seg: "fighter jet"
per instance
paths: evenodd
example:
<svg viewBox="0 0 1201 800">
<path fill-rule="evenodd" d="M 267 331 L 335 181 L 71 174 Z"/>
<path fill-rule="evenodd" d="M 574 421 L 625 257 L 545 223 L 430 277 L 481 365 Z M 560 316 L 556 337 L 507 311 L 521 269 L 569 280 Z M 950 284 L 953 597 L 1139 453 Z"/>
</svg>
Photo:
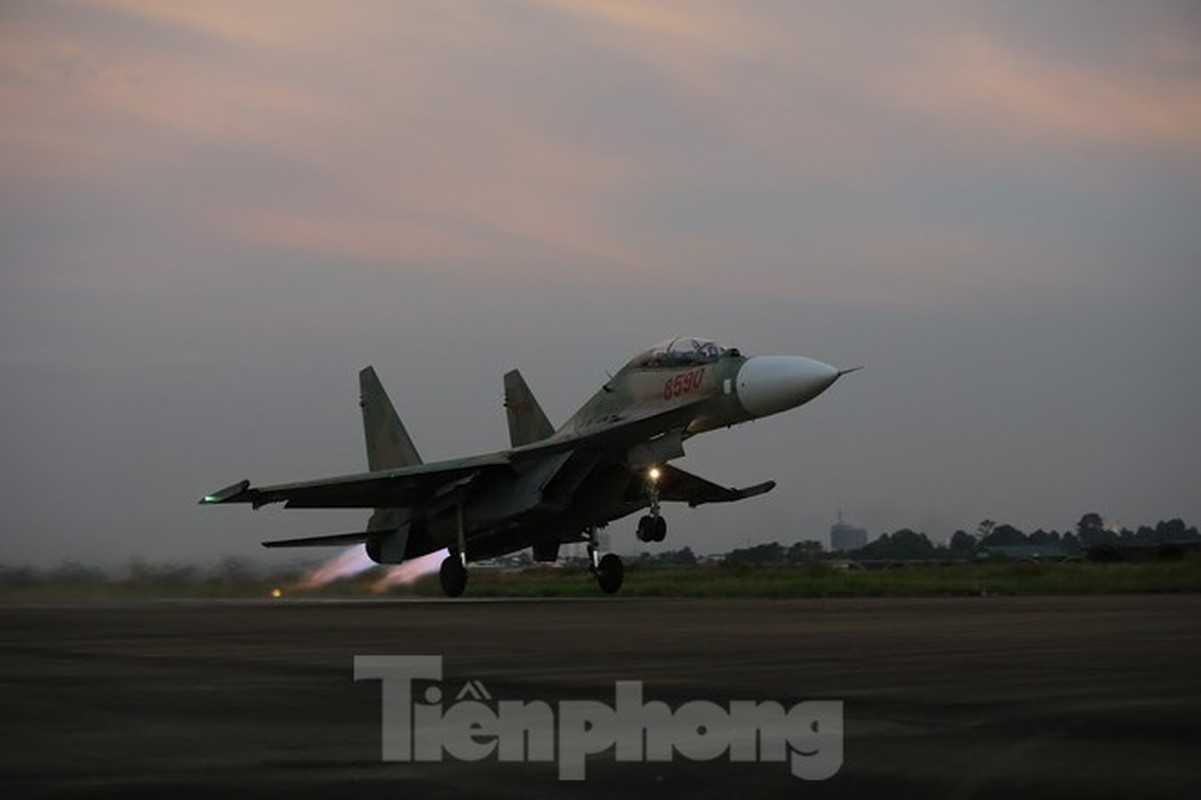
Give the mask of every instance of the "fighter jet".
<svg viewBox="0 0 1201 800">
<path fill-rule="evenodd" d="M 395 564 L 446 548 L 450 551 L 440 568 L 441 587 L 447 596 L 459 596 L 466 589 L 468 563 L 530 548 L 536 561 L 556 561 L 561 544 L 585 541 L 591 570 L 602 592 L 617 593 L 623 582 L 623 564 L 616 554 L 599 555 L 597 530 L 643 509 L 635 533 L 642 542 L 662 542 L 668 531 L 661 504 L 684 501 L 691 506 L 738 501 L 768 492 L 777 485 L 771 480 L 743 488 L 727 488 L 668 464 L 684 455 L 684 442 L 697 434 L 779 413 L 812 400 L 848 372 L 803 356 L 749 356 L 701 337 L 679 337 L 662 342 L 632 358 L 559 428 L 554 428 L 517 369 L 504 374 L 504 399 L 512 448 L 503 451 L 424 464 L 374 370 L 370 365 L 358 374 L 369 471 L 295 483 L 253 487 L 246 479 L 201 498 L 204 505 L 284 503 L 285 508 L 372 508 L 365 531 L 262 543 L 270 548 L 361 544 L 376 563 Z"/>
</svg>

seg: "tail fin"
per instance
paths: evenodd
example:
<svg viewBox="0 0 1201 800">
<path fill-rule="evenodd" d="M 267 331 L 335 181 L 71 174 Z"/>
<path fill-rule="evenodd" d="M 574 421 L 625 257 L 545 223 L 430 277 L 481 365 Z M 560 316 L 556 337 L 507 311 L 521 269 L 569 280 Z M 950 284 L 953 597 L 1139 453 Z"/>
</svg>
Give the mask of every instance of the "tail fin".
<svg viewBox="0 0 1201 800">
<path fill-rule="evenodd" d="M 554 433 L 553 427 L 522 377 L 519 371 L 514 370 L 504 374 L 504 386 L 505 400 L 511 445 L 517 447 L 546 439 Z"/>
<path fill-rule="evenodd" d="M 422 464 L 422 460 L 372 367 L 368 366 L 359 373 L 360 391 L 360 406 L 362 410 L 369 468 L 371 471 Z"/>
</svg>

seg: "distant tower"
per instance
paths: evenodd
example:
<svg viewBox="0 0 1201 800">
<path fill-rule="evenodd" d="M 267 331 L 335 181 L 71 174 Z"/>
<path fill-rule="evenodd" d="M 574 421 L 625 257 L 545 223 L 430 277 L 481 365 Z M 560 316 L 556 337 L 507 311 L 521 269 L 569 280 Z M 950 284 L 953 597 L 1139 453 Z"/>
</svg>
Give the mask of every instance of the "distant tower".
<svg viewBox="0 0 1201 800">
<path fill-rule="evenodd" d="M 867 531 L 862 528 L 854 527 L 845 523 L 843 513 L 840 509 L 837 522 L 831 526 L 830 533 L 831 551 L 836 552 L 842 552 L 859 549 L 867 544 Z"/>
</svg>

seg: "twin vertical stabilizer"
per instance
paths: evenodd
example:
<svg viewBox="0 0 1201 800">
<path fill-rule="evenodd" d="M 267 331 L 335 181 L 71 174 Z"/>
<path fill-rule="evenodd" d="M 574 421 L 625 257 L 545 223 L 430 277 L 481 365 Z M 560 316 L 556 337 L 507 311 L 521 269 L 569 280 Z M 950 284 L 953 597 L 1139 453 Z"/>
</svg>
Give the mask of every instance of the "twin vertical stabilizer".
<svg viewBox="0 0 1201 800">
<path fill-rule="evenodd" d="M 359 372 L 360 386 L 360 406 L 362 411 L 369 470 L 374 471 L 422 464 L 422 460 L 373 368 L 369 366 Z M 512 370 L 504 375 L 504 399 L 509 429 L 511 445 L 516 447 L 544 440 L 554 434 L 554 428 L 518 370 Z"/>
<path fill-rule="evenodd" d="M 504 375 L 504 404 L 506 409 L 511 445 L 518 447 L 546 439 L 554 433 L 553 427 L 518 370 L 512 370 Z"/>
<path fill-rule="evenodd" d="M 393 468 L 418 465 L 423 462 L 372 367 L 368 366 L 359 373 L 360 385 L 360 406 L 362 410 L 369 470 L 374 471 Z"/>
<path fill-rule="evenodd" d="M 422 460 L 373 368 L 369 366 L 359 372 L 360 392 L 360 406 L 362 411 L 369 470 L 373 471 L 419 465 Z M 368 531 L 383 532 L 366 540 L 368 556 L 380 563 L 401 563 L 405 557 L 410 531 L 409 512 L 403 509 L 375 508 L 367 524 Z"/>
</svg>

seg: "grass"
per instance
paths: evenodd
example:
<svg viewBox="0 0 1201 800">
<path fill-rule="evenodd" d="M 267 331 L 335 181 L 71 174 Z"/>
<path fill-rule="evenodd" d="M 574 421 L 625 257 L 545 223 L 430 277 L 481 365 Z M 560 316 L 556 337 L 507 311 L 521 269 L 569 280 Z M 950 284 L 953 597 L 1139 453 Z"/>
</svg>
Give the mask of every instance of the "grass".
<svg viewBox="0 0 1201 800">
<path fill-rule="evenodd" d="M 749 566 L 627 570 L 621 595 L 640 597 L 832 597 L 1039 595 L 1075 595 L 1201 591 L 1201 561 L 1101 564 L 1082 562 L 1034 564 L 1014 563 L 925 565 L 876 570 L 834 570 L 820 562 L 800 567 Z M 594 596 L 599 592 L 585 570 L 562 569 L 511 573 L 474 571 L 467 592 L 473 596 Z M 436 578 L 429 577 L 404 590 L 405 594 L 440 595 Z"/>
<path fill-rule="evenodd" d="M 1179 592 L 1201 592 L 1201 558 L 1170 562 L 1100 563 L 1085 562 L 1037 563 L 1032 562 L 925 564 L 874 570 L 835 570 L 822 561 L 800 566 L 702 566 L 682 568 L 627 567 L 622 597 L 716 597 L 737 598 L 1046 595 L 1080 595 Z M 245 576 L 236 579 L 205 577 L 176 580 L 109 579 L 97 573 L 65 579 L 52 573 L 29 581 L 0 580 L 0 602 L 75 602 L 171 599 L 268 598 L 274 587 L 281 587 L 287 597 L 333 597 L 442 596 L 436 575 L 378 594 L 371 589 L 379 573 L 336 582 L 316 590 L 294 590 L 295 573 Z M 466 595 L 477 597 L 595 597 L 601 594 L 585 569 L 536 567 L 523 570 L 473 569 Z"/>
</svg>

